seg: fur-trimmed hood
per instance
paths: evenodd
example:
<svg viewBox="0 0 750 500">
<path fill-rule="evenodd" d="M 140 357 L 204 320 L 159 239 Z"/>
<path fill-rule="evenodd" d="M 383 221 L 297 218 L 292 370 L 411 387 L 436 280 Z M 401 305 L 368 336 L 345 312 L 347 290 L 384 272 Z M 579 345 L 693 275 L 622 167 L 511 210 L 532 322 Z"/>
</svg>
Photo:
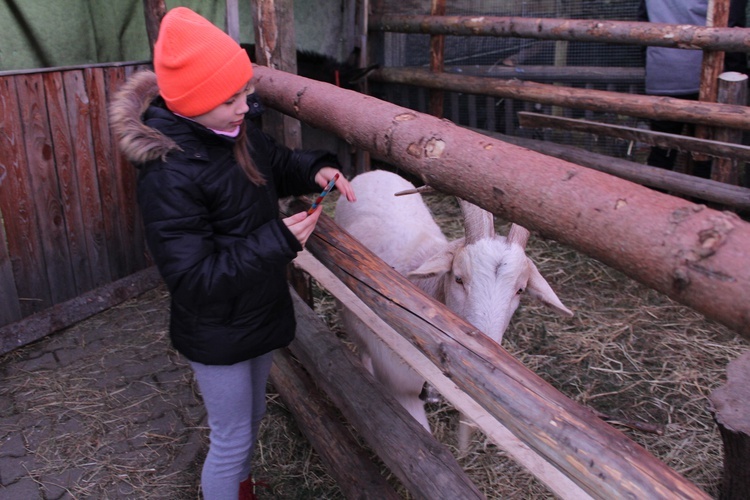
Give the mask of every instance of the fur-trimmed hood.
<svg viewBox="0 0 750 500">
<path fill-rule="evenodd" d="M 109 107 L 109 114 L 110 124 L 121 150 L 130 161 L 136 164 L 140 164 L 160 158 L 164 159 L 169 152 L 181 149 L 176 142 L 159 131 L 146 125 L 143 120 L 144 115 L 151 104 L 159 95 L 155 72 L 144 70 L 132 75 L 116 93 Z"/>
</svg>

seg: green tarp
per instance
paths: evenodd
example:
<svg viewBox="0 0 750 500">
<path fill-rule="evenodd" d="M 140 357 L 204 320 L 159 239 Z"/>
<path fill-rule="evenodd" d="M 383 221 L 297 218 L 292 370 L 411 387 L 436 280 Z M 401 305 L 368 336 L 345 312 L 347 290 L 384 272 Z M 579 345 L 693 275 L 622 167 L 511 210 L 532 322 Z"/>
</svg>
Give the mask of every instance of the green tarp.
<svg viewBox="0 0 750 500">
<path fill-rule="evenodd" d="M 123 61 L 150 60 L 143 9 L 143 0 L 6 0 L 0 3 L 0 71 L 66 66 Z M 340 0 L 296 0 L 294 4 L 296 40 L 299 47 L 336 56 L 339 49 L 342 17 Z M 166 1 L 167 8 L 183 5 L 191 8 L 221 27 L 225 27 L 225 2 L 220 0 Z M 249 0 L 239 2 L 242 42 L 253 43 L 252 17 Z"/>
</svg>

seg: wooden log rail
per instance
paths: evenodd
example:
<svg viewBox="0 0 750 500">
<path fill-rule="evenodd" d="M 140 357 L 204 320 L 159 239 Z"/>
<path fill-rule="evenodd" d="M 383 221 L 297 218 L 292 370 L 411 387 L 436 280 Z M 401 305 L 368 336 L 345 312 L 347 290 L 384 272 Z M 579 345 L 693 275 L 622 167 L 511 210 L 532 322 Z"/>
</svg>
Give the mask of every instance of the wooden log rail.
<svg viewBox="0 0 750 500">
<path fill-rule="evenodd" d="M 362 366 L 351 351 L 329 331 L 312 310 L 305 306 L 298 296 L 294 296 L 297 321 L 297 336 L 289 348 L 305 367 L 319 386 L 368 445 L 381 459 L 389 469 L 416 498 L 454 498 L 479 500 L 484 498 L 447 448 L 441 444 L 429 433 L 394 399 L 378 388 L 378 383 Z M 364 488 L 359 495 L 347 495 L 347 498 L 386 498 L 380 493 L 364 494 Z M 320 454 L 326 458 L 331 455 L 331 451 L 327 450 Z M 352 489 L 350 485 L 341 487 L 345 491 Z M 331 443 L 321 444 L 326 447 L 332 447 Z M 306 414 L 308 420 L 316 417 Z M 310 438 L 315 445 L 318 439 Z"/>
<path fill-rule="evenodd" d="M 439 190 L 459 196 L 483 207 L 497 215 L 571 247 L 620 271 L 643 284 L 661 292 L 750 338 L 750 268 L 747 264 L 747 250 L 750 246 L 750 225 L 734 214 L 709 209 L 597 171 L 544 155 L 461 128 L 450 122 L 394 105 L 369 96 L 264 67 L 256 66 L 256 88 L 265 103 L 312 125 L 338 135 L 354 146 L 367 150 L 381 159 L 419 177 Z"/>
<path fill-rule="evenodd" d="M 458 411 L 476 425 L 489 440 L 501 448 L 518 464 L 524 467 L 558 497 L 582 500 L 592 498 L 554 466 L 538 455 L 467 395 L 457 388 L 454 382 L 407 340 L 387 324 L 352 291 L 327 268 L 306 251 L 301 253 L 294 259 L 294 266 L 300 273 L 312 278 L 333 297 L 355 315 L 369 328 L 391 349 L 396 352 Z M 335 386 L 325 390 L 345 393 L 341 383 L 334 377 L 328 377 Z M 370 396 L 356 394 L 341 398 L 345 404 L 357 398 Z M 321 343 L 320 335 L 314 335 L 313 340 L 315 347 Z M 298 334 L 292 347 L 301 343 L 298 325 Z M 308 356 L 315 359 L 323 358 L 312 353 Z M 397 424 L 401 424 L 399 417 L 393 417 Z M 395 428 L 392 422 L 388 427 Z M 316 374 L 316 381 L 321 379 Z M 426 495 L 415 495 L 421 498 Z"/>
<path fill-rule="evenodd" d="M 750 161 L 750 146 L 741 145 L 736 142 L 725 142 L 680 135 L 663 133 L 631 127 L 579 119 L 574 119 L 521 111 L 518 115 L 520 126 L 524 128 L 551 128 L 560 130 L 585 132 L 594 135 L 605 135 L 622 139 L 628 141 L 638 141 L 649 145 L 675 149 L 684 152 L 700 152 L 716 157 Z M 737 131 L 741 136 L 741 131 Z"/>
<path fill-rule="evenodd" d="M 641 67 L 575 66 L 527 65 L 518 66 L 482 65 L 446 65 L 443 71 L 447 73 L 471 75 L 507 79 L 531 80 L 539 82 L 551 81 L 564 83 L 569 82 L 581 82 L 605 84 L 642 84 L 645 76 L 645 70 Z"/>
<path fill-rule="evenodd" d="M 371 460 L 340 420 L 340 414 L 318 389 L 318 385 L 327 386 L 328 377 L 313 377 L 299 365 L 286 348 L 275 351 L 269 379 L 287 408 L 292 412 L 300 429 L 307 437 L 346 498 L 376 498 L 384 500 L 397 500 L 401 498 L 381 475 L 379 469 Z M 330 332 L 322 331 L 321 321 L 298 296 L 294 296 L 295 302 L 295 312 L 298 318 L 297 338 L 294 343 L 296 349 L 302 349 L 314 332 L 314 342 L 327 346 L 333 336 Z M 350 378 L 352 372 L 342 371 L 357 365 L 348 365 L 332 357 L 332 347 L 323 357 L 335 367 L 333 371 L 344 382 Z"/>
<path fill-rule="evenodd" d="M 152 266 L 136 272 L 125 277 L 84 293 L 70 300 L 56 304 L 39 312 L 12 323 L 0 327 L 0 355 L 43 338 L 48 335 L 81 321 L 132 298 L 136 297 L 160 285 L 163 281 L 156 268 Z"/>
<path fill-rule="evenodd" d="M 597 498 L 709 498 L 706 494 L 617 430 L 602 421 L 592 412 L 564 396 L 497 344 L 423 292 L 365 248 L 323 214 L 307 244 L 308 250 L 352 290 L 391 327 L 398 331 L 446 374 L 459 387 L 533 450 L 561 470 L 586 492 Z M 305 203 L 297 200 L 290 211 L 304 209 Z"/>
<path fill-rule="evenodd" d="M 556 86 L 548 84 L 516 80 L 502 80 L 477 76 L 460 75 L 444 73 L 436 74 L 421 68 L 382 68 L 373 72 L 369 78 L 376 81 L 442 89 L 452 91 L 516 99 L 557 106 L 654 119 L 678 121 L 746 130 L 750 130 L 750 108 L 746 106 L 691 101 L 665 96 L 650 96 L 598 90 Z"/>
<path fill-rule="evenodd" d="M 454 16 L 398 15 L 370 15 L 368 26 L 370 31 L 429 34 L 434 35 L 481 36 L 524 38 L 656 46 L 687 49 L 696 49 L 731 52 L 750 52 L 750 28 L 719 28 L 659 23 L 600 20 L 581 20 L 538 18 L 480 16 Z"/>
<path fill-rule="evenodd" d="M 573 146 L 553 142 L 506 135 L 477 129 L 471 129 L 478 133 L 567 161 L 626 179 L 643 185 L 681 194 L 739 210 L 750 211 L 750 189 L 694 176 L 592 152 Z"/>
</svg>

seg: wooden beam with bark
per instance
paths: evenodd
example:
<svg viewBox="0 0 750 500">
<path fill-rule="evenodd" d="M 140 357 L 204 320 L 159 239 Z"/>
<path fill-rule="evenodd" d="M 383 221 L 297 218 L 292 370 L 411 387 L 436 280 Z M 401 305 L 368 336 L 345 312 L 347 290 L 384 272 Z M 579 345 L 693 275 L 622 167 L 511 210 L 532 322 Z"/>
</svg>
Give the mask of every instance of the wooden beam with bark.
<svg viewBox="0 0 750 500">
<path fill-rule="evenodd" d="M 592 152 L 574 146 L 490 132 L 472 128 L 476 132 L 550 156 L 619 177 L 640 184 L 717 204 L 739 210 L 750 211 L 750 189 L 681 173 Z"/>
<path fill-rule="evenodd" d="M 451 16 L 395 15 L 372 15 L 369 19 L 369 30 L 375 31 L 438 35 L 507 37 L 516 38 L 530 38 L 544 40 L 561 40 L 618 44 L 658 46 L 687 49 L 699 49 L 732 52 L 750 52 L 750 28 L 725 28 L 628 21 L 536 18 L 483 16 Z"/>
<path fill-rule="evenodd" d="M 506 79 L 530 80 L 540 82 L 577 82 L 584 81 L 588 83 L 613 84 L 642 84 L 645 77 L 645 70 L 641 67 L 575 66 L 526 65 L 521 64 L 514 66 L 490 65 L 445 65 L 445 73 L 470 75 Z"/>
<path fill-rule="evenodd" d="M 750 108 L 746 106 L 691 101 L 667 96 L 649 96 L 597 90 L 557 86 L 513 79 L 503 80 L 477 76 L 460 75 L 444 73 L 436 74 L 421 68 L 380 68 L 372 73 L 370 78 L 376 81 L 442 89 L 452 91 L 516 99 L 538 103 L 564 107 L 654 119 L 679 121 L 746 130 L 750 130 Z"/>
<path fill-rule="evenodd" d="M 611 426 L 601 421 L 595 413 L 564 396 L 493 341 L 419 289 L 363 246 L 323 214 L 307 244 L 307 249 L 353 291 L 387 323 L 417 348 L 461 389 L 533 450 L 561 470 L 589 495 L 599 498 L 709 498 L 705 493 Z M 297 199 L 290 207 L 291 213 L 304 208 L 308 203 Z M 323 354 L 312 358 L 329 366 Z M 439 498 L 459 498 L 445 495 Z"/>
<path fill-rule="evenodd" d="M 165 1 L 163 0 L 143 0 L 143 4 L 146 28 L 150 52 L 153 58 L 153 53 L 154 47 L 158 34 L 161 20 L 167 11 Z"/>
<path fill-rule="evenodd" d="M 718 102 L 724 103 L 745 105 L 747 101 L 748 91 L 747 85 L 749 76 L 736 72 L 726 72 L 719 75 Z M 713 160 L 711 178 L 717 181 L 736 185 L 740 183 L 741 177 L 741 171 L 745 168 L 744 157 L 729 156 L 731 157 L 720 157 Z M 717 141 L 742 143 L 744 133 L 740 130 L 718 127 L 713 130 L 713 139 Z"/>
<path fill-rule="evenodd" d="M 686 152 L 700 152 L 715 157 L 727 158 L 739 160 L 750 161 L 750 147 L 736 143 L 696 138 L 689 136 L 657 132 L 637 128 L 580 119 L 574 119 L 529 112 L 518 112 L 519 123 L 522 128 L 551 128 L 561 130 L 586 132 L 595 135 L 604 135 L 618 138 L 628 141 L 638 141 L 649 145 Z"/>
<path fill-rule="evenodd" d="M 250 0 L 253 20 L 256 52 L 255 56 L 258 63 L 272 68 L 297 74 L 297 62 L 296 39 L 294 27 L 293 6 L 293 0 Z M 282 115 L 272 110 L 263 115 L 263 129 L 277 140 L 292 148 L 300 148 L 302 143 L 301 124 L 292 117 Z"/>
<path fill-rule="evenodd" d="M 508 453 L 511 458 L 526 469 L 560 498 L 574 498 L 578 500 L 584 500 L 591 497 L 551 463 L 547 461 L 514 435 L 495 418 L 475 401 L 459 389 L 453 381 L 407 340 L 385 322 L 325 266 L 308 252 L 304 251 L 300 253 L 294 261 L 294 266 L 307 272 L 330 294 L 347 309 L 353 313 L 385 343 L 431 384 L 453 407 L 461 412 L 462 416 L 469 419 L 494 443 Z"/>
<path fill-rule="evenodd" d="M 339 412 L 328 403 L 314 381 L 287 349 L 279 349 L 274 354 L 274 361 L 270 374 L 270 380 L 287 408 L 291 411 L 300 429 L 306 436 L 346 498 L 376 498 L 384 500 L 397 500 L 401 498 L 387 482 L 378 469 L 340 420 Z M 296 297 L 295 309 L 305 321 L 298 329 L 297 336 L 306 335 L 319 328 L 320 319 Z M 337 363 L 338 359 L 331 356 L 326 358 L 332 363 Z M 349 377 L 348 373 L 341 376 Z"/>
<path fill-rule="evenodd" d="M 392 472 L 416 498 L 447 498 L 480 499 L 485 498 L 468 477 L 450 452 L 429 433 L 393 398 L 385 395 L 375 379 L 362 366 L 351 351 L 332 334 L 311 309 L 305 307 L 301 299 L 294 295 L 297 330 L 296 338 L 289 347 L 292 353 L 299 359 L 316 382 L 370 447 L 375 451 Z"/>
<path fill-rule="evenodd" d="M 156 268 L 153 266 L 85 293 L 67 301 L 56 304 L 42 311 L 0 328 L 0 355 L 40 339 L 46 336 L 83 320 L 154 288 L 161 284 L 162 280 Z"/>
<path fill-rule="evenodd" d="M 727 369 L 726 383 L 709 393 L 710 410 L 719 429 L 724 447 L 724 466 L 722 486 L 719 498 L 723 500 L 750 498 L 750 469 L 748 465 L 750 461 L 750 387 L 747 382 L 750 377 L 750 352 L 746 352 L 729 363 Z"/>
<path fill-rule="evenodd" d="M 750 268 L 747 264 L 747 250 L 750 246 L 750 225 L 734 214 L 718 211 L 658 192 L 619 178 L 544 155 L 461 128 L 450 122 L 327 84 L 258 66 L 256 88 L 266 104 L 336 135 L 421 179 L 441 191 L 459 196 L 500 216 L 578 250 L 620 271 L 643 284 L 663 293 L 750 338 Z"/>
</svg>

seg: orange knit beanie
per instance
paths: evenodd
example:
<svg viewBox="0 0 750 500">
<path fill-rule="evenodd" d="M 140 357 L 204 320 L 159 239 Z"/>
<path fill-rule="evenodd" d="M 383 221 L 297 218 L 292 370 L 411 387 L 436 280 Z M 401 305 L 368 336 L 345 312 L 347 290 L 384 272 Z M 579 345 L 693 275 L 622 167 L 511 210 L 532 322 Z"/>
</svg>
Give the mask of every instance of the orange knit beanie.
<svg viewBox="0 0 750 500">
<path fill-rule="evenodd" d="M 162 18 L 159 34 L 154 49 L 154 67 L 160 92 L 170 110 L 186 117 L 192 117 L 204 114 L 226 101 L 241 89 L 253 76 L 252 64 L 246 52 L 232 38 L 206 19 L 186 7 L 175 7 Z"/>
</svg>

